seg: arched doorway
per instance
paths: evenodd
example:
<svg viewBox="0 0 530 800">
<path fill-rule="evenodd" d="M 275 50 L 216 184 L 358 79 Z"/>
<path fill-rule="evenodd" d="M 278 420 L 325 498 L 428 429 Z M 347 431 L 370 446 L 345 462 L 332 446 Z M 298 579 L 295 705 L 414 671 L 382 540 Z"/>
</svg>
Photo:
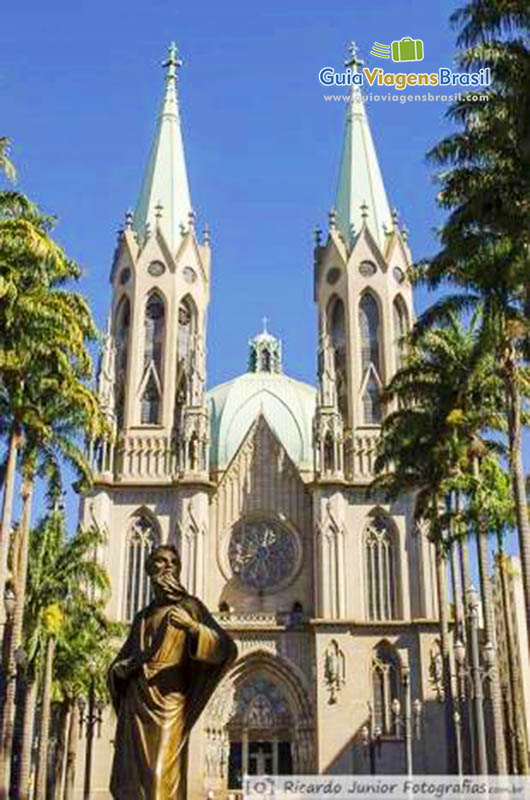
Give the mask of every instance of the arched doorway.
<svg viewBox="0 0 530 800">
<path fill-rule="evenodd" d="M 259 672 L 235 689 L 233 713 L 227 727 L 229 742 L 228 789 L 241 789 L 243 775 L 280 774 L 293 774 L 292 734 L 294 720 L 284 693 L 281 687 Z"/>
<path fill-rule="evenodd" d="M 203 725 L 205 769 L 204 774 L 204 788 L 237 792 L 243 775 L 247 772 L 251 774 L 311 774 L 315 767 L 315 741 L 314 718 L 310 690 L 305 677 L 298 667 L 282 656 L 259 649 L 246 654 L 236 662 L 220 684 L 207 706 Z"/>
</svg>

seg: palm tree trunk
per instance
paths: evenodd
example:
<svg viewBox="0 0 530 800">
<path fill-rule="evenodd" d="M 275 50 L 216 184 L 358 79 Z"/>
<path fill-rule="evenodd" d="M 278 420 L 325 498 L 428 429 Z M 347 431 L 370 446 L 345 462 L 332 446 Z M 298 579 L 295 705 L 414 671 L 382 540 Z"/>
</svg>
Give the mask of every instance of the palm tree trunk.
<svg viewBox="0 0 530 800">
<path fill-rule="evenodd" d="M 16 684 L 17 667 L 16 654 L 21 645 L 28 558 L 28 542 L 34 484 L 32 475 L 25 477 L 22 489 L 23 511 L 20 533 L 19 560 L 16 566 L 15 585 L 16 600 L 5 670 L 6 676 L 6 687 L 1 724 L 2 757 L 5 761 L 4 766 L 4 778 L 6 789 L 10 783 L 10 768 L 13 745 L 15 714 Z"/>
<path fill-rule="evenodd" d="M 463 729 L 467 746 L 465 750 L 467 773 L 472 775 L 475 771 L 475 733 L 470 710 L 470 701 L 469 694 L 466 690 L 466 679 L 464 676 L 464 693 L 466 700 L 462 703 L 463 719 Z M 467 598 L 469 589 L 471 588 L 471 576 L 469 560 L 467 533 L 461 539 L 459 543 L 460 565 L 461 569 L 464 598 Z M 465 636 L 464 641 L 467 642 L 468 638 L 467 626 L 465 624 Z"/>
<path fill-rule="evenodd" d="M 481 591 L 484 610 L 484 620 L 486 640 L 495 646 L 495 653 L 490 672 L 490 688 L 494 742 L 495 764 L 495 773 L 500 774 L 507 774 L 506 743 L 502 703 L 502 695 L 500 681 L 496 644 L 496 636 L 494 616 L 494 603 L 490 572 L 489 543 L 489 532 L 484 530 L 476 533 Z"/>
<path fill-rule="evenodd" d="M 440 636 L 443 667 L 443 677 L 445 724 L 445 737 L 448 750 L 448 774 L 456 773 L 456 764 L 457 764 L 455 747 L 454 710 L 450 649 L 449 630 L 449 620 L 446 587 L 446 559 L 442 544 L 436 540 L 436 572 L 440 619 Z"/>
<path fill-rule="evenodd" d="M 9 543 L 12 519 L 14 499 L 16 475 L 16 464 L 17 456 L 22 440 L 22 433 L 19 425 L 15 423 L 11 430 L 9 445 L 9 452 L 6 473 L 2 509 L 2 517 L 0 525 L 0 598 L 4 597 L 4 586 L 7 575 L 7 561 L 9 549 Z M 0 605 L 0 619 L 5 623 L 3 601 Z M 1 763 L 0 765 L 0 780 L 1 778 Z M 0 792 L 2 788 L 0 785 Z"/>
<path fill-rule="evenodd" d="M 79 736 L 78 729 L 78 711 L 77 698 L 74 698 L 70 720 L 70 726 L 68 734 L 68 739 L 66 763 L 64 790 L 64 800 L 73 800 L 74 795 L 75 775 L 76 769 L 77 749 Z"/>
<path fill-rule="evenodd" d="M 32 675 L 27 685 L 26 693 L 26 702 L 24 714 L 23 729 L 23 736 L 20 754 L 20 762 L 18 780 L 18 784 L 15 788 L 14 796 L 16 800 L 29 800 L 30 792 L 30 780 L 34 734 L 38 683 L 35 675 Z"/>
<path fill-rule="evenodd" d="M 54 757 L 53 782 L 53 792 L 52 794 L 53 800 L 60 800 L 62 795 L 64 774 L 65 770 L 67 742 L 71 713 L 71 701 L 67 698 L 61 705 L 58 723 L 58 731 L 57 740 Z"/>
<path fill-rule="evenodd" d="M 55 636 L 49 635 L 47 644 L 41 707 L 41 716 L 39 738 L 39 748 L 38 755 L 35 800 L 46 800 L 47 773 L 49 741 L 51 709 L 51 693 L 53 670 L 53 664 L 55 648 Z"/>
<path fill-rule="evenodd" d="M 523 716 L 523 704 L 520 689 L 519 666 L 516 653 L 511 615 L 509 611 L 508 590 L 506 576 L 506 558 L 502 536 L 500 529 L 497 533 L 498 549 L 498 560 L 501 588 L 503 615 L 503 622 L 505 630 L 507 652 L 509 689 L 510 693 L 510 723 L 513 729 L 517 762 L 517 767 L 519 774 L 528 774 L 530 770 L 528 756 L 526 738 L 526 729 Z"/>
<path fill-rule="evenodd" d="M 522 455 L 522 438 L 521 397 L 514 356 L 506 370 L 505 382 L 507 393 L 510 469 L 514 495 L 522 573 L 527 628 L 530 632 L 530 522 L 528 510 Z"/>
</svg>

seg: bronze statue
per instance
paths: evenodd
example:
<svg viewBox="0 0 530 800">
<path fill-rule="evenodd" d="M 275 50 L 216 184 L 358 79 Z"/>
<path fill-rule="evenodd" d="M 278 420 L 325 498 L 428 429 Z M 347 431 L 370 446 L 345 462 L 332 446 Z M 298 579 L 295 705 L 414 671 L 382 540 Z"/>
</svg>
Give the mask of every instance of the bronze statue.
<svg viewBox="0 0 530 800">
<path fill-rule="evenodd" d="M 181 561 L 178 552 L 172 545 L 154 548 L 147 560 L 146 568 L 152 583 L 154 600 L 136 615 L 129 636 L 109 670 L 108 684 L 117 719 L 115 749 L 110 788 L 114 800 L 186 800 L 187 749 L 190 731 L 213 692 L 222 675 L 237 655 L 237 648 L 231 637 L 219 626 L 199 599 L 188 594 L 180 582 Z"/>
</svg>

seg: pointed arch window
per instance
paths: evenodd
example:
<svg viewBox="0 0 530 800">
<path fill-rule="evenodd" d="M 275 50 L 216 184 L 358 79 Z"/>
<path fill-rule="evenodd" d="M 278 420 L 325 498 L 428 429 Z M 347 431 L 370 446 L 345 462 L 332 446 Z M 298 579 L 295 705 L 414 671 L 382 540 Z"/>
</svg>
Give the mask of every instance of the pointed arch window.
<svg viewBox="0 0 530 800">
<path fill-rule="evenodd" d="M 190 297 L 186 297 L 179 303 L 178 316 L 178 332 L 177 349 L 179 361 L 188 357 L 193 345 L 193 337 L 196 327 L 196 310 L 195 305 Z"/>
<path fill-rule="evenodd" d="M 397 615 L 396 557 L 395 536 L 391 521 L 383 516 L 376 516 L 371 519 L 366 529 L 364 539 L 365 581 L 366 595 L 365 599 L 367 616 L 368 620 L 380 621 L 395 619 Z"/>
<path fill-rule="evenodd" d="M 160 376 L 161 371 L 164 335 L 165 327 L 165 312 L 164 303 L 161 297 L 156 293 L 150 295 L 146 305 L 145 316 L 144 368 L 148 368 L 151 362 Z"/>
<path fill-rule="evenodd" d="M 122 297 L 118 306 L 115 317 L 115 346 L 116 350 L 115 365 L 115 405 L 117 424 L 119 429 L 123 428 L 124 417 L 127 379 L 128 357 L 130 326 L 130 302 L 128 297 Z"/>
<path fill-rule="evenodd" d="M 393 307 L 393 320 L 396 364 L 396 368 L 400 369 L 403 363 L 404 349 L 404 338 L 407 334 L 409 330 L 409 320 L 407 308 L 404 301 L 400 295 L 394 300 Z"/>
<path fill-rule="evenodd" d="M 377 301 L 371 293 L 367 292 L 360 299 L 359 310 L 360 356 L 362 377 L 361 384 L 361 394 L 363 413 L 363 422 L 367 425 L 380 424 L 382 415 L 380 396 L 381 386 L 380 352 L 381 348 L 380 339 L 380 315 Z"/>
<path fill-rule="evenodd" d="M 125 621 L 131 622 L 138 611 L 150 602 L 151 596 L 151 591 L 149 578 L 145 570 L 145 562 L 152 549 L 160 543 L 158 530 L 154 521 L 147 514 L 138 514 L 134 518 L 128 533 L 127 542 L 126 586 L 124 615 Z"/>
<path fill-rule="evenodd" d="M 368 425 L 377 425 L 381 423 L 382 417 L 382 409 L 380 395 L 380 386 L 376 376 L 371 369 L 365 386 L 362 398 L 363 408 L 363 415 L 364 423 Z"/>
<path fill-rule="evenodd" d="M 400 700 L 399 669 L 399 663 L 397 655 L 392 647 L 386 643 L 382 643 L 374 651 L 372 661 L 372 703 L 374 727 L 378 727 L 383 734 L 389 735 L 395 733 L 395 727 L 392 710 L 392 702 L 396 699 Z"/>
<path fill-rule="evenodd" d="M 338 408 L 345 418 L 347 414 L 347 379 L 346 356 L 346 329 L 344 304 L 342 300 L 335 296 L 329 301 L 327 309 L 327 321 L 329 334 L 333 347 L 336 385 Z"/>
<path fill-rule="evenodd" d="M 359 307 L 359 323 L 361 346 L 361 362 L 363 375 L 371 364 L 379 374 L 380 370 L 380 326 L 379 311 L 377 303 L 374 297 L 369 293 L 365 293 L 361 299 Z"/>
<path fill-rule="evenodd" d="M 150 295 L 146 304 L 144 323 L 144 373 L 142 381 L 141 408 L 141 424 L 160 424 L 162 397 L 162 378 L 163 352 L 165 332 L 165 306 L 162 297 L 156 292 Z"/>
</svg>

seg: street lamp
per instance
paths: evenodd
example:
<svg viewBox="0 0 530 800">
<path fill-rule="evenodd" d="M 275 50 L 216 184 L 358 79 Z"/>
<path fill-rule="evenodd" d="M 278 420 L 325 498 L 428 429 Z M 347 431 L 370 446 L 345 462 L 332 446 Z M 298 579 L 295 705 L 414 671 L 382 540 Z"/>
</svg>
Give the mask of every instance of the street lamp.
<svg viewBox="0 0 530 800">
<path fill-rule="evenodd" d="M 401 737 L 401 730 L 403 727 L 404 732 L 406 775 L 413 775 L 413 760 L 412 743 L 413 737 L 416 741 L 421 739 L 421 723 L 422 705 L 421 701 L 417 698 L 411 704 L 410 699 L 410 688 L 407 682 L 405 686 L 405 713 L 401 714 L 401 702 L 396 698 L 392 701 L 391 708 L 393 715 L 395 732 L 397 737 Z"/>
<path fill-rule="evenodd" d="M 458 679 L 464 682 L 467 678 L 470 691 L 476 732 L 477 768 L 478 774 L 488 774 L 488 768 L 484 714 L 483 702 L 484 698 L 483 686 L 484 680 L 490 679 L 495 657 L 495 648 L 491 642 L 487 642 L 482 649 L 482 664 L 480 658 L 478 638 L 479 614 L 480 600 L 477 592 L 472 586 L 467 593 L 467 608 L 466 613 L 469 624 L 469 648 L 470 664 L 467 666 L 466 647 L 460 639 L 455 643 L 454 652 Z"/>
<path fill-rule="evenodd" d="M 364 725 L 361 729 L 361 740 L 364 747 L 365 747 L 370 759 L 370 772 L 372 775 L 376 775 L 376 756 L 380 756 L 381 752 L 382 734 L 382 730 L 380 726 L 374 724 L 374 717 L 372 708 L 370 706 L 370 725 Z"/>
<path fill-rule="evenodd" d="M 94 730 L 97 725 L 97 731 L 98 739 L 101 734 L 101 726 L 105 704 L 102 700 L 96 700 L 95 693 L 95 681 L 97 672 L 97 668 L 95 662 L 90 662 L 88 669 L 90 677 L 88 696 L 88 704 L 81 695 L 78 699 L 79 718 L 80 730 L 80 739 L 82 735 L 83 723 L 86 727 L 86 746 L 85 765 L 84 792 L 83 796 L 84 800 L 90 800 L 91 788 L 91 778 Z"/>
<path fill-rule="evenodd" d="M 15 610 L 16 604 L 16 594 L 13 587 L 11 581 L 6 581 L 4 592 L 4 605 L 6 620 L 10 622 L 13 618 Z"/>
</svg>

